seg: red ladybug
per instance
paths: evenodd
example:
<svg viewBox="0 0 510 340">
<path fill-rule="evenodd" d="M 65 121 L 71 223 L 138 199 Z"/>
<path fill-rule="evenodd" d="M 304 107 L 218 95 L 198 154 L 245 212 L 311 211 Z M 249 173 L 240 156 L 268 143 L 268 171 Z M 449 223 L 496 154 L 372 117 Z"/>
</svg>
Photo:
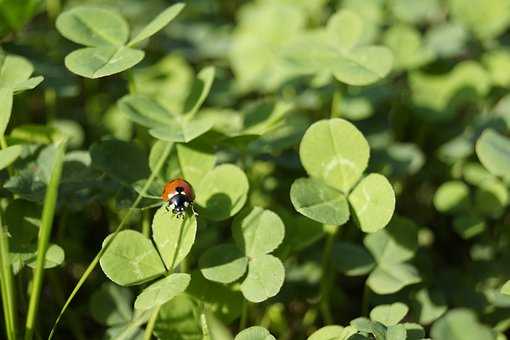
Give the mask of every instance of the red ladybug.
<svg viewBox="0 0 510 340">
<path fill-rule="evenodd" d="M 185 212 L 186 208 L 190 207 L 194 214 L 194 215 L 198 215 L 193 206 L 193 202 L 195 198 L 194 192 L 192 187 L 190 183 L 181 178 L 177 178 L 169 181 L 165 184 L 161 199 L 168 202 L 168 204 L 166 207 L 167 210 L 171 209 L 172 213 L 174 213 L 178 218 L 183 217 Z"/>
</svg>

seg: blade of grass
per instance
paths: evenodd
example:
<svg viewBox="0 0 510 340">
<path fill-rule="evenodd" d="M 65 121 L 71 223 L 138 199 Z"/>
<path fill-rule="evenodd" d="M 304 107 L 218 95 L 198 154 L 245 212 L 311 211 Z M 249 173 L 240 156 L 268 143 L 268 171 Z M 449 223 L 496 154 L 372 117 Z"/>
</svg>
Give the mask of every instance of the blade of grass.
<svg viewBox="0 0 510 340">
<path fill-rule="evenodd" d="M 76 284 L 56 319 L 47 340 L 52 339 L 59 322 L 66 310 L 77 293 L 88 277 L 96 267 L 101 257 L 111 244 L 118 234 L 125 226 L 130 217 L 142 199 L 145 193 L 160 171 L 171 150 L 172 144 L 168 144 L 164 150 L 163 154 L 157 164 L 154 170 L 135 200 L 108 241 L 100 251 L 96 255 L 80 278 L 77 284 Z"/>
<path fill-rule="evenodd" d="M 7 339 L 12 340 L 17 340 L 16 302 L 13 281 L 13 277 L 9 255 L 9 237 L 8 230 L 5 229 L 3 225 L 1 211 L 0 212 L 0 281 L 2 301 L 4 316 Z"/>
<path fill-rule="evenodd" d="M 25 325 L 25 340 L 30 340 L 33 338 L 35 321 L 38 310 L 43 280 L 45 256 L 47 251 L 53 223 L 55 213 L 58 194 L 58 189 L 62 170 L 65 151 L 65 142 L 61 142 L 57 148 L 50 180 L 46 191 L 38 240 L 36 264 L 32 285 L 26 322 Z"/>
</svg>

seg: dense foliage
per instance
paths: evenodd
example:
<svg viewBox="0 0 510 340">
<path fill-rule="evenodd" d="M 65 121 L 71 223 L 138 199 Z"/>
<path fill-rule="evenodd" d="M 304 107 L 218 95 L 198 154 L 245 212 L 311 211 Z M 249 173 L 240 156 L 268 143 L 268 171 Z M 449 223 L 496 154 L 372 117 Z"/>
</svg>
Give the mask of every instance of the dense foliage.
<svg viewBox="0 0 510 340">
<path fill-rule="evenodd" d="M 3 316 L 1 330 L 6 339 L 58 339 L 265 340 L 276 339 L 343 340 L 504 340 L 510 331 L 510 92 L 510 0 L 195 0 L 177 4 L 160 0 L 143 1 L 5 0 L 0 1 L 0 277 Z M 182 220 L 169 211 L 159 197 L 167 180 L 183 177 L 194 186 L 197 217 L 189 210 Z"/>
</svg>

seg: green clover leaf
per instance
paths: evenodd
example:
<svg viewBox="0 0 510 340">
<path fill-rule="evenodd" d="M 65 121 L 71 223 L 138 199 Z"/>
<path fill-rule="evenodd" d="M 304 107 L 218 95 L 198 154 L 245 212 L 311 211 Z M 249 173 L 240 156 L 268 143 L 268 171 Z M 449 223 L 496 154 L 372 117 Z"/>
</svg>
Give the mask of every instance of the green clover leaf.
<svg viewBox="0 0 510 340">
<path fill-rule="evenodd" d="M 135 309 L 140 310 L 147 310 L 165 303 L 186 290 L 190 282 L 190 275 L 183 273 L 176 273 L 168 276 L 153 283 L 142 291 L 137 297 L 134 304 Z"/>
<path fill-rule="evenodd" d="M 203 253 L 199 261 L 202 275 L 209 280 L 224 283 L 230 283 L 242 277 L 248 268 L 248 273 L 241 285 L 241 291 L 247 300 L 254 302 L 261 302 L 277 294 L 283 285 L 285 270 L 281 261 L 276 257 L 268 254 L 277 248 L 283 240 L 285 232 L 285 227 L 279 216 L 270 210 L 255 207 L 245 213 L 236 216 L 232 224 L 232 231 L 235 244 L 222 244 L 214 247 Z"/>
<path fill-rule="evenodd" d="M 144 28 L 128 44 L 129 32 L 129 27 L 125 19 L 116 11 L 109 9 L 87 6 L 81 6 L 73 8 L 60 14 L 56 22 L 57 30 L 66 38 L 78 44 L 89 46 L 70 53 L 65 59 L 65 65 L 72 72 L 81 76 L 94 79 L 118 73 L 128 69 L 139 63 L 144 57 L 144 51 L 130 47 L 148 38 L 165 27 L 183 9 L 184 4 L 178 3 L 168 8 L 159 15 Z"/>
</svg>

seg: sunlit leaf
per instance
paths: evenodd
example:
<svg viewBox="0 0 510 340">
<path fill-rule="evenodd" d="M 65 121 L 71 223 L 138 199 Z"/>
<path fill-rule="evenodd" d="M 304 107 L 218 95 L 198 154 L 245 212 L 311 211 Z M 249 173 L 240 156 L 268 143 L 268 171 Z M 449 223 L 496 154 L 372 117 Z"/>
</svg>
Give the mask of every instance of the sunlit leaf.
<svg viewBox="0 0 510 340">
<path fill-rule="evenodd" d="M 198 111 L 210 92 L 213 82 L 215 74 L 215 69 L 212 67 L 206 67 L 199 72 L 193 84 L 188 97 L 184 105 L 183 111 L 190 116 L 192 116 Z"/>
<path fill-rule="evenodd" d="M 388 226 L 388 227 L 375 233 L 367 235 L 364 240 L 364 243 L 367 248 L 372 254 L 377 262 L 381 264 L 385 264 L 400 263 L 411 259 L 416 251 L 418 244 L 418 229 L 412 221 L 401 217 L 394 217 Z"/>
<path fill-rule="evenodd" d="M 183 273 L 174 273 L 153 283 L 142 291 L 137 297 L 134 304 L 134 307 L 139 310 L 147 310 L 165 303 L 184 291 L 190 283 L 190 275 Z"/>
<path fill-rule="evenodd" d="M 276 249 L 283 240 L 285 232 L 285 227 L 279 216 L 274 212 L 257 207 L 254 207 L 249 213 L 237 215 L 232 224 L 232 230 L 234 239 L 238 247 L 243 250 L 245 255 L 250 258 L 269 253 Z"/>
<path fill-rule="evenodd" d="M 470 29 L 481 39 L 493 38 L 502 33 L 507 28 L 510 23 L 510 3 L 504 0 L 474 0 L 467 2 L 460 0 L 449 0 L 448 3 L 451 14 L 455 19 L 463 24 Z"/>
<path fill-rule="evenodd" d="M 99 46 L 79 49 L 66 56 L 65 61 L 66 67 L 72 72 L 84 77 L 93 79 L 103 77 L 121 72 L 130 68 L 137 64 L 143 59 L 144 55 L 143 51 L 122 46 L 121 47 L 107 46 Z"/>
<path fill-rule="evenodd" d="M 171 125 L 152 128 L 149 132 L 152 136 L 161 140 L 172 142 L 176 142 L 187 143 L 198 137 L 202 135 L 212 128 L 213 124 L 207 120 L 180 121 L 176 120 Z"/>
<path fill-rule="evenodd" d="M 421 279 L 416 269 L 410 265 L 406 264 L 385 264 L 387 265 L 377 267 L 370 275 L 367 280 L 367 284 L 372 290 L 378 294 L 391 294 L 397 292 L 406 286 L 420 282 Z"/>
<path fill-rule="evenodd" d="M 252 326 L 252 327 L 245 329 L 238 333 L 234 339 L 235 340 L 275 340 L 277 339 L 273 336 L 272 336 L 270 332 L 264 328 L 259 326 Z"/>
<path fill-rule="evenodd" d="M 107 275 L 109 279 L 118 284 L 124 286 L 143 283 L 165 273 L 165 267 L 157 251 L 152 242 L 140 233 L 132 230 L 124 230 L 119 233 L 104 253 L 100 260 L 102 270 Z M 107 243 L 108 237 L 103 243 Z"/>
<path fill-rule="evenodd" d="M 21 154 L 23 150 L 23 146 L 21 145 L 14 145 L 6 148 L 2 150 L 0 150 L 0 170 L 4 169 L 17 159 Z"/>
<path fill-rule="evenodd" d="M 450 311 L 444 316 L 433 324 L 431 331 L 431 338 L 438 340 L 457 340 L 464 339 L 467 333 L 470 338 L 481 340 L 496 340 L 496 337 L 490 328 L 478 322 L 473 312 L 466 309 L 455 309 Z"/>
<path fill-rule="evenodd" d="M 318 222 L 329 224 L 342 225 L 348 221 L 349 217 L 349 209 L 346 198 L 343 193 L 319 180 L 311 178 L 299 178 L 292 184 L 290 194 L 291 201 L 295 209 L 302 214 Z"/>
<path fill-rule="evenodd" d="M 76 43 L 88 46 L 103 46 L 107 45 L 114 46 L 121 46 L 127 41 L 129 34 L 129 28 L 127 23 L 123 17 L 115 11 L 102 8 L 81 6 L 83 7 L 76 7 L 64 12 L 57 18 L 56 27 L 63 36 Z"/>
<path fill-rule="evenodd" d="M 128 116 L 130 120 L 149 128 L 156 127 L 163 125 L 172 125 L 175 121 L 175 116 L 156 102 L 145 96 L 139 95 L 127 95 L 118 102 L 119 109 Z"/>
<path fill-rule="evenodd" d="M 379 305 L 373 309 L 370 313 L 370 318 L 374 321 L 380 322 L 386 326 L 390 326 L 398 324 L 401 320 L 405 317 L 409 310 L 408 306 L 399 302 L 387 305 Z"/>
<path fill-rule="evenodd" d="M 156 33 L 162 29 L 170 23 L 182 10 L 186 5 L 183 3 L 178 3 L 169 7 L 162 12 L 148 24 L 130 41 L 128 45 L 131 46 L 136 44 L 148 38 Z"/>
<path fill-rule="evenodd" d="M 493 130 L 489 129 L 483 132 L 483 133 L 476 143 L 476 153 L 482 164 L 493 174 L 498 176 L 507 177 L 509 176 L 510 166 L 510 140 Z"/>
<path fill-rule="evenodd" d="M 165 207 L 161 207 L 155 214 L 152 225 L 153 238 L 160 255 L 164 262 L 167 269 L 171 270 L 177 266 L 186 256 L 189 252 L 194 242 L 197 228 L 197 222 L 195 216 L 186 216 L 182 219 L 177 218 L 172 212 L 168 211 Z"/>
<path fill-rule="evenodd" d="M 369 155 L 369 147 L 367 141 L 358 129 L 353 125 L 347 121 L 342 119 L 331 119 L 329 120 L 324 120 L 314 123 L 306 132 L 301 142 L 299 151 L 302 164 L 311 177 L 315 177 L 323 179 L 327 184 L 346 193 L 357 181 L 367 166 Z"/>
<path fill-rule="evenodd" d="M 200 213 L 212 220 L 218 221 L 226 219 L 236 214 L 245 204 L 249 187 L 248 179 L 242 170 L 234 165 L 225 164 L 217 167 L 204 176 L 201 182 L 196 189 L 197 196 L 195 201 L 201 208 Z"/>
<path fill-rule="evenodd" d="M 377 174 L 370 174 L 359 182 L 347 198 L 353 209 L 357 221 L 361 229 L 366 232 L 375 232 L 385 227 L 388 223 L 393 215 L 395 207 L 395 194 L 393 188 L 389 182 L 384 176 Z"/>
<path fill-rule="evenodd" d="M 4 135 L 6 129 L 10 119 L 11 115 L 13 99 L 13 93 L 11 89 L 7 88 L 0 88 L 0 103 L 3 103 L 0 106 L 0 135 Z"/>
<path fill-rule="evenodd" d="M 434 196 L 434 205 L 438 211 L 449 213 L 453 213 L 466 210 L 470 204 L 469 194 L 469 190 L 468 186 L 464 183 L 460 181 L 450 181 L 441 185 L 436 192 Z"/>
<path fill-rule="evenodd" d="M 248 275 L 241 285 L 241 291 L 247 300 L 257 303 L 265 300 L 276 295 L 280 290 L 283 284 L 285 271 L 282 262 L 277 258 L 271 255 L 262 255 L 250 260 L 249 263 Z"/>
</svg>

